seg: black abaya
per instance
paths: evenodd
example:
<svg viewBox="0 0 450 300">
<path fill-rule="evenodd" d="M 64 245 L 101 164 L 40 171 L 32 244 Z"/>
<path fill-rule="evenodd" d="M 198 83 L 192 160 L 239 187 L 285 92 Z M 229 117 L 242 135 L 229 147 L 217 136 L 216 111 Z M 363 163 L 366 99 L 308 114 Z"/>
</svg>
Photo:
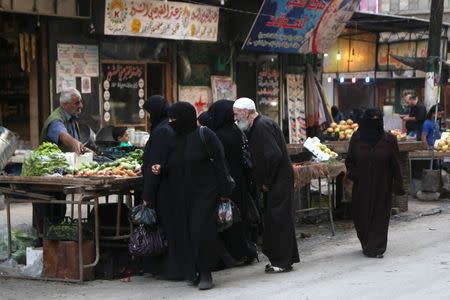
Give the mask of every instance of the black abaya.
<svg viewBox="0 0 450 300">
<path fill-rule="evenodd" d="M 383 134 L 377 143 L 372 146 L 361 139 L 361 134 L 358 130 L 353 136 L 350 142 L 349 149 L 346 161 L 347 171 L 347 175 L 354 183 L 352 193 L 352 214 L 355 227 L 359 239 L 364 253 L 368 256 L 374 256 L 381 255 L 386 251 L 388 230 L 391 209 L 393 184 L 398 194 L 403 192 L 402 179 L 399 160 L 399 151 L 397 141 L 393 135 L 386 133 Z"/>
<path fill-rule="evenodd" d="M 293 197 L 293 172 L 292 165 L 287 150 L 286 144 L 281 131 L 277 124 L 267 117 L 260 115 L 254 121 L 249 134 L 249 149 L 252 155 L 253 163 L 253 179 L 258 189 L 261 190 L 263 185 L 267 187 L 264 219 L 263 252 L 269 259 L 272 265 L 277 267 L 286 268 L 291 267 L 293 263 L 299 262 L 299 257 L 295 233 L 294 220 Z"/>
<path fill-rule="evenodd" d="M 164 161 L 156 162 L 162 165 L 156 206 L 160 225 L 164 231 L 168 240 L 168 253 L 154 261 L 154 265 L 147 265 L 147 271 L 161 276 L 168 279 L 195 279 L 196 273 L 208 272 L 213 270 L 217 264 L 219 257 L 219 245 L 217 229 L 217 207 L 220 197 L 231 197 L 232 188 L 227 179 L 228 172 L 225 166 L 225 159 L 222 145 L 216 135 L 210 130 L 205 128 L 204 133 L 205 141 L 214 160 L 214 165 L 210 160 L 206 147 L 199 135 L 199 130 L 196 126 L 195 109 L 186 103 L 178 102 L 169 111 L 169 116 L 175 124 L 170 125 L 176 130 L 176 135 L 172 137 L 164 151 L 168 155 Z"/>
</svg>

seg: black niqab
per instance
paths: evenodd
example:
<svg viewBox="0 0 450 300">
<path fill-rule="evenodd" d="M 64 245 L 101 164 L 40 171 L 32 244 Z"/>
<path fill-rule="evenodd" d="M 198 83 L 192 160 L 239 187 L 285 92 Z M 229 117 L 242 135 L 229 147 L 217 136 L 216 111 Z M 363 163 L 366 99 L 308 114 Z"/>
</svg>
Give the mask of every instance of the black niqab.
<svg viewBox="0 0 450 300">
<path fill-rule="evenodd" d="M 209 112 L 205 111 L 200 114 L 197 119 L 199 123 L 201 126 L 205 126 L 209 128 L 211 127 L 211 118 Z"/>
<path fill-rule="evenodd" d="M 219 100 L 212 105 L 209 109 L 209 114 L 211 118 L 211 129 L 214 131 L 223 127 L 234 124 L 234 117 L 233 106 L 234 102 L 229 100 Z"/>
<path fill-rule="evenodd" d="M 372 108 L 367 110 L 366 111 L 362 119 L 359 131 L 360 131 L 360 136 L 362 141 L 372 146 L 376 145 L 378 141 L 383 137 L 384 131 L 383 116 L 380 110 L 376 108 Z"/>
<path fill-rule="evenodd" d="M 196 111 L 194 107 L 190 103 L 186 102 L 177 102 L 169 108 L 168 117 L 171 119 L 170 124 L 175 131 L 179 135 L 186 135 L 193 131 L 197 128 L 197 122 Z"/>
<path fill-rule="evenodd" d="M 144 103 L 143 107 L 150 115 L 151 126 L 151 130 L 155 129 L 163 120 L 167 118 L 168 114 L 169 106 L 166 99 L 163 96 L 159 95 L 153 95 Z"/>
</svg>

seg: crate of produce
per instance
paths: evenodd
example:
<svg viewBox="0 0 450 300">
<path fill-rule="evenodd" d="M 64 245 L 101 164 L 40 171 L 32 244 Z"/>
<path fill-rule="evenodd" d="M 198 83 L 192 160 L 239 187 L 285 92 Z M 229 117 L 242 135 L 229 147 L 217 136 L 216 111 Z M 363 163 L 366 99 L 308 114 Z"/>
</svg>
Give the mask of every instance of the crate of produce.
<svg viewBox="0 0 450 300">
<path fill-rule="evenodd" d="M 78 241 L 78 219 L 73 219 L 69 217 L 65 217 L 61 222 L 61 220 L 49 219 L 47 218 L 44 223 L 44 239 L 47 240 L 70 241 Z M 93 240 L 93 227 L 91 222 L 86 218 L 82 218 L 82 230 L 83 240 Z"/>
</svg>

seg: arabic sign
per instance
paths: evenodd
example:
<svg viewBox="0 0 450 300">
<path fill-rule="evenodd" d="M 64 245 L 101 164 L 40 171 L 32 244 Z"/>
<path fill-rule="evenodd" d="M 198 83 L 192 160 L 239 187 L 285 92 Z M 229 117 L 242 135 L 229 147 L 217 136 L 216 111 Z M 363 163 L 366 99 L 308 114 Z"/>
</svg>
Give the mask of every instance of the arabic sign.
<svg viewBox="0 0 450 300">
<path fill-rule="evenodd" d="M 140 36 L 170 39 L 187 40 L 217 41 L 219 14 L 219 8 L 208 6 L 177 2 L 169 2 L 145 0 L 140 1 L 122 0 L 106 0 L 105 11 L 104 33 L 107 35 L 119 35 Z"/>
<path fill-rule="evenodd" d="M 108 121 L 104 115 L 105 122 L 110 122 L 115 125 L 125 125 L 132 124 L 139 125 L 143 122 L 140 119 L 140 103 L 145 97 L 145 91 L 144 89 L 146 73 L 145 64 L 139 63 L 103 63 L 101 67 L 103 84 L 103 98 L 106 104 Z"/>
<path fill-rule="evenodd" d="M 359 2 L 358 0 L 265 0 L 256 19 L 244 45 L 242 49 L 271 52 L 298 53 L 318 53 L 326 52 L 328 48 L 332 45 L 341 32 L 352 15 Z"/>
</svg>

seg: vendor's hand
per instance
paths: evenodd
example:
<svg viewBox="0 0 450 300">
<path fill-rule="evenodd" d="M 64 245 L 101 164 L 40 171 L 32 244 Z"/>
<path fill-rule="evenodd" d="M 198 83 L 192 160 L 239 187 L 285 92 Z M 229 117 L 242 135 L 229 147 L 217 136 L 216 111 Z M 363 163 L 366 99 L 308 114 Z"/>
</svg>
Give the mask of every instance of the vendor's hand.
<svg viewBox="0 0 450 300">
<path fill-rule="evenodd" d="M 269 190 L 269 188 L 267 186 L 263 184 L 261 188 L 263 192 L 268 192 Z"/>
<path fill-rule="evenodd" d="M 155 175 L 159 175 L 161 172 L 161 165 L 157 164 L 156 164 L 152 166 L 151 169 L 153 174 Z"/>
<path fill-rule="evenodd" d="M 82 154 L 89 152 L 90 153 L 94 153 L 96 152 L 91 149 L 87 147 L 85 147 L 83 146 L 82 150 Z"/>
<path fill-rule="evenodd" d="M 143 199 L 143 204 L 145 207 L 149 207 L 150 205 L 150 201 L 144 200 Z"/>
<path fill-rule="evenodd" d="M 83 152 L 84 147 L 82 143 L 76 140 L 74 140 L 72 147 L 74 151 L 77 155 L 81 155 Z"/>
</svg>

